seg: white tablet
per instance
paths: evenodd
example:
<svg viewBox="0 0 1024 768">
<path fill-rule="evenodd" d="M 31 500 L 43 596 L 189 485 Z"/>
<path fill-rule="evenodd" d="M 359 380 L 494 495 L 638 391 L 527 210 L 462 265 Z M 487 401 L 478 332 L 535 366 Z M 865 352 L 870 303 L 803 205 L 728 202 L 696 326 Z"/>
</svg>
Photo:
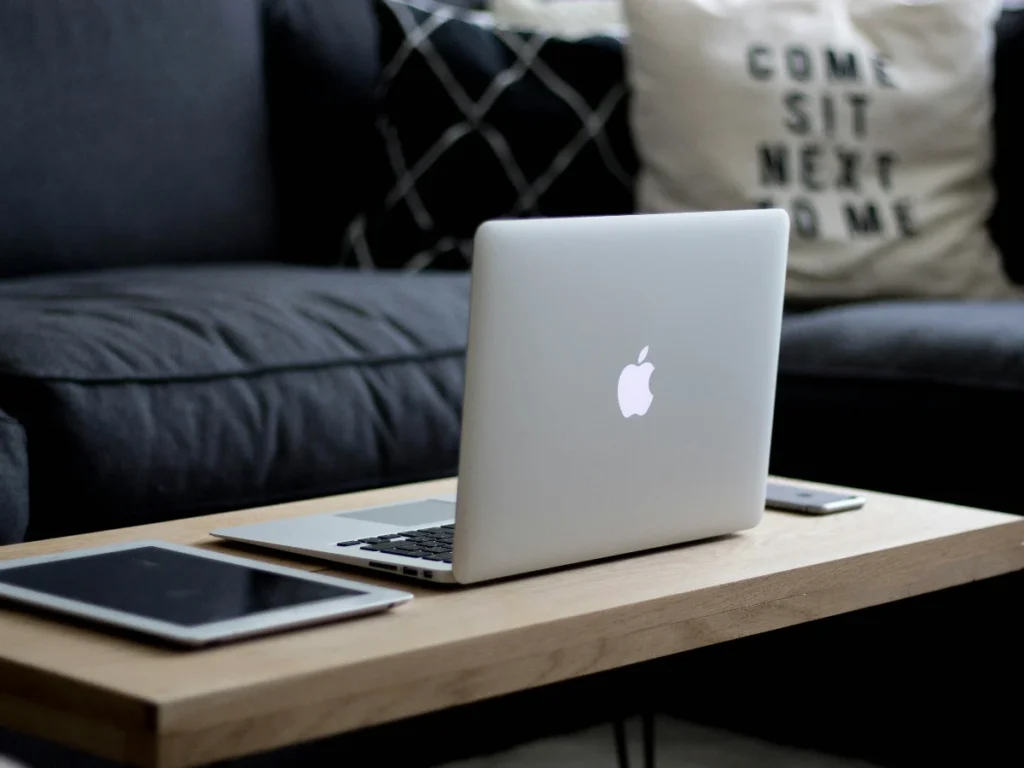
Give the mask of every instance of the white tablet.
<svg viewBox="0 0 1024 768">
<path fill-rule="evenodd" d="M 408 593 L 207 551 L 158 541 L 142 541 L 0 562 L 0 597 L 186 645 L 199 646 L 380 611 L 413 598 Z"/>
</svg>

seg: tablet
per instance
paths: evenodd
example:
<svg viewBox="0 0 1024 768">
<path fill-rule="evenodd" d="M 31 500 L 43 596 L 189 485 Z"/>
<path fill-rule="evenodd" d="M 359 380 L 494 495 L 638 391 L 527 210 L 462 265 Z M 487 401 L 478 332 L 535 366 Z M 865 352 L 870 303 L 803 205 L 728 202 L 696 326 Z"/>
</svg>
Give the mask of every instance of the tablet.
<svg viewBox="0 0 1024 768">
<path fill-rule="evenodd" d="M 202 646 L 296 627 L 385 610 L 412 598 L 408 593 L 248 560 L 243 558 L 157 541 L 142 541 L 0 562 L 0 597 L 189 646 Z"/>
</svg>

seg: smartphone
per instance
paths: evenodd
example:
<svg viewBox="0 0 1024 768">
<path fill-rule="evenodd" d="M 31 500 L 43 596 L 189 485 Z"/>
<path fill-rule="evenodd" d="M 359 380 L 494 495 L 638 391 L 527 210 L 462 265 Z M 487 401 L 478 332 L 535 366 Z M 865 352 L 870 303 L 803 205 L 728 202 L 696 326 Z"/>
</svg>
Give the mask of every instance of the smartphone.
<svg viewBox="0 0 1024 768">
<path fill-rule="evenodd" d="M 829 492 L 779 483 L 767 483 L 766 507 L 771 509 L 819 515 L 858 509 L 864 506 L 866 499 L 859 495 Z"/>
</svg>

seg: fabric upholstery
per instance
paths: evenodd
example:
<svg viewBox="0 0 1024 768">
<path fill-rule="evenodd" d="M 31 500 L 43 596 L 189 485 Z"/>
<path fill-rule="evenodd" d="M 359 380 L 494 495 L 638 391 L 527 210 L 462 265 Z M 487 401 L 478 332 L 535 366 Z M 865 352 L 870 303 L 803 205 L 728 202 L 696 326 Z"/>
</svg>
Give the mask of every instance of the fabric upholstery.
<svg viewBox="0 0 1024 768">
<path fill-rule="evenodd" d="M 1024 301 L 984 303 L 934 302 L 864 304 L 792 314 L 784 321 L 771 470 L 781 474 L 1023 513 L 1024 503 L 1017 486 L 1018 452 L 1013 448 L 1024 427 Z"/>
<path fill-rule="evenodd" d="M 0 546 L 21 541 L 27 528 L 29 512 L 28 481 L 28 464 L 26 440 L 23 428 L 19 423 L 0 411 Z"/>
<path fill-rule="evenodd" d="M 0 0 L 0 276 L 119 265 L 266 258 L 274 254 L 276 221 L 267 142 L 259 5 L 253 0 Z"/>
<path fill-rule="evenodd" d="M 997 24 L 997 43 L 995 69 L 995 112 L 994 119 L 995 153 L 993 174 L 997 190 L 997 200 L 990 226 L 991 235 L 1002 252 L 1004 266 L 1010 278 L 1018 283 L 1024 283 L 1024 233 L 1020 213 L 1024 208 L 1024 105 L 1021 99 L 1021 84 L 1024 77 L 1024 10 L 1006 10 Z"/>
<path fill-rule="evenodd" d="M 282 224 L 282 247 L 291 259 L 325 264 L 337 262 L 344 228 L 362 206 L 364 196 L 374 188 L 374 168 L 380 163 L 379 142 L 373 127 L 375 107 L 374 84 L 379 66 L 376 25 L 370 0 L 267 0 L 265 5 L 266 81 L 275 173 Z"/>
<path fill-rule="evenodd" d="M 235 267 L 141 268 L 0 282 L 0 405 L 25 428 L 31 467 L 31 538 L 113 527 L 453 474 L 456 470 L 464 352 L 468 322 L 468 275 L 460 274 L 412 277 L 268 265 Z"/>
</svg>

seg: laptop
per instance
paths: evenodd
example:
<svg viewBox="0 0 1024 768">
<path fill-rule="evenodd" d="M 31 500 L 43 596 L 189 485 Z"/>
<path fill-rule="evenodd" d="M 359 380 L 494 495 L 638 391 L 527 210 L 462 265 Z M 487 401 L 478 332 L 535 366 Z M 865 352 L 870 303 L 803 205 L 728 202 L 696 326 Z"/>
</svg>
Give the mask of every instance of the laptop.
<svg viewBox="0 0 1024 768">
<path fill-rule="evenodd" d="M 475 241 L 457 495 L 220 529 L 211 533 L 222 538 L 432 582 L 469 584 L 738 532 L 758 525 L 764 509 L 790 225 L 782 210 L 747 211 L 493 221 L 480 226 Z"/>
</svg>

